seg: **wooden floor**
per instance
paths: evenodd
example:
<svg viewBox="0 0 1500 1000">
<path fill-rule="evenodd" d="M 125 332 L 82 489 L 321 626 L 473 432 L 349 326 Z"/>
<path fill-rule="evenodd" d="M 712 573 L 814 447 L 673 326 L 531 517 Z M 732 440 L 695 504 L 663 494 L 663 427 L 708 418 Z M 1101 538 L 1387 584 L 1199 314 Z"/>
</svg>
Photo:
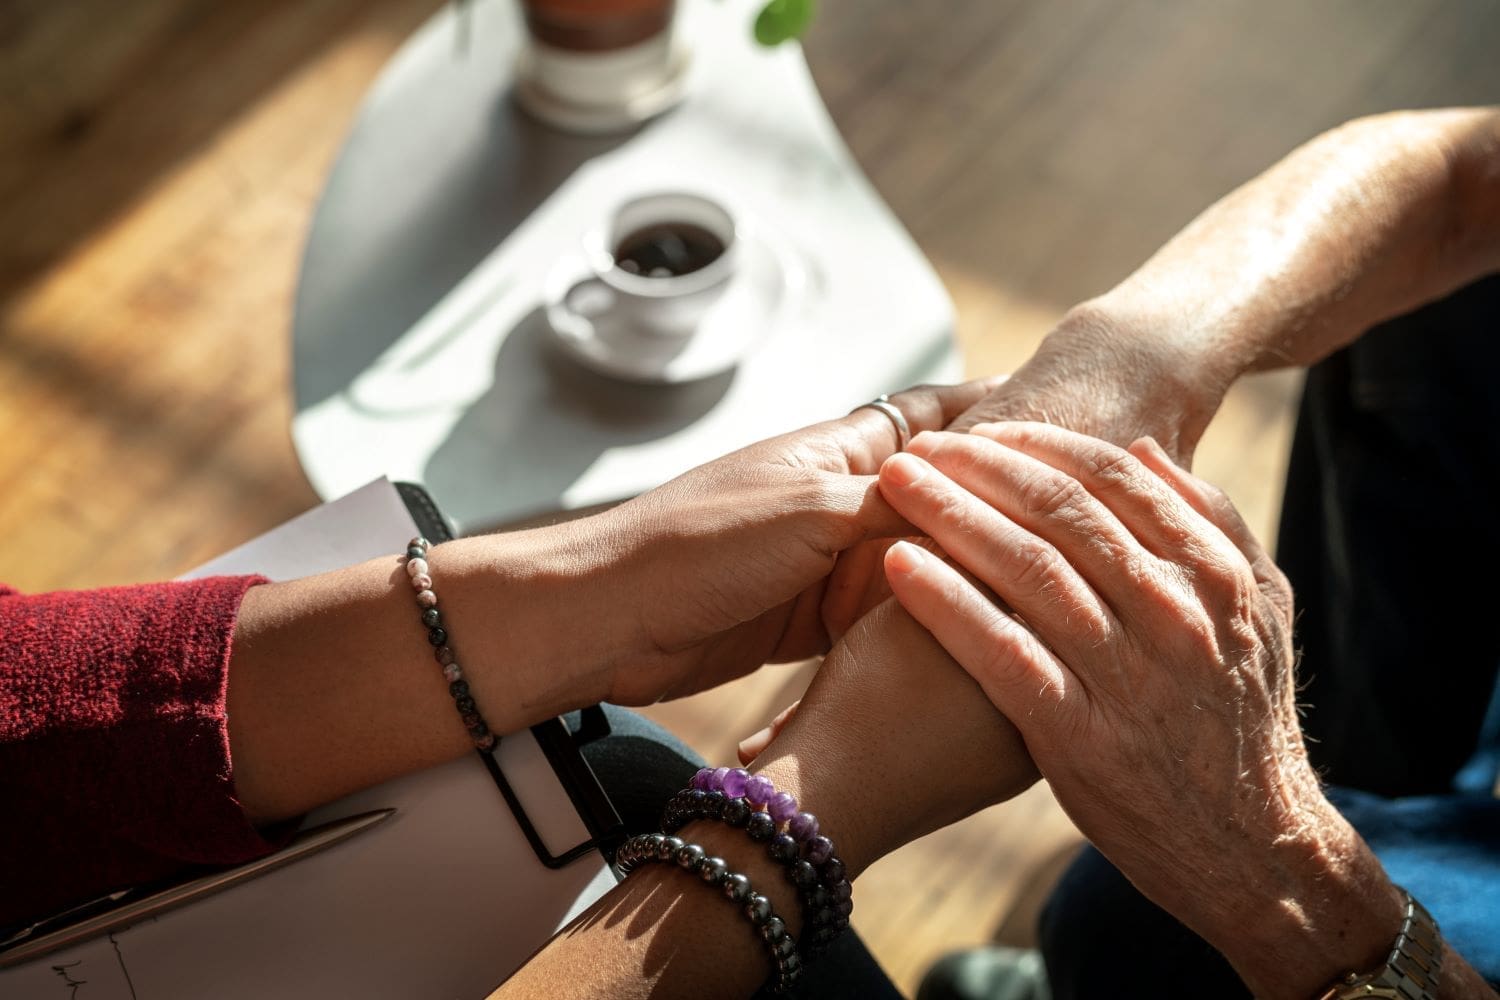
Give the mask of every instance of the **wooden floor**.
<svg viewBox="0 0 1500 1000">
<path fill-rule="evenodd" d="M 302 241 L 324 177 L 362 94 L 399 43 L 438 6 L 434 0 L 132 0 L 13 0 L 0 6 L 0 471 L 1 579 L 28 590 L 93 586 L 168 577 L 315 503 L 289 446 L 289 313 Z M 1016 366 L 1068 305 L 1107 288 L 1207 203 L 1313 133 L 1357 114 L 1392 107 L 1500 101 L 1500 6 L 1481 0 L 1229 0 L 1211 5 L 1148 0 L 824 0 L 806 50 L 829 106 L 859 160 L 934 262 L 957 303 L 961 338 L 975 374 Z M 857 925 L 900 985 L 910 991 L 933 958 L 951 946 L 1029 936 L 1031 903 L 1075 835 L 1042 788 L 886 859 L 862 880 Z M 1262 534 L 1272 534 L 1295 378 L 1274 376 L 1240 386 L 1200 452 L 1198 470 L 1226 486 Z M 805 684 L 808 669 L 767 672 L 731 688 L 653 711 L 718 760 Z"/>
</svg>

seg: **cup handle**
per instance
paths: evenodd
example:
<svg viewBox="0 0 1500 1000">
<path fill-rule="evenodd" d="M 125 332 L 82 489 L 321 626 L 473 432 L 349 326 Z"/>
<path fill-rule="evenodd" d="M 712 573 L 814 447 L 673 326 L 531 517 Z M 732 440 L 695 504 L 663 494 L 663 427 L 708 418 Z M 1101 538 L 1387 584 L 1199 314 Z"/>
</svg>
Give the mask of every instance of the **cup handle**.
<svg viewBox="0 0 1500 1000">
<path fill-rule="evenodd" d="M 561 304 L 569 311 L 581 317 L 592 320 L 616 308 L 617 304 L 617 293 L 598 277 L 592 276 L 573 284 L 563 296 Z"/>
</svg>

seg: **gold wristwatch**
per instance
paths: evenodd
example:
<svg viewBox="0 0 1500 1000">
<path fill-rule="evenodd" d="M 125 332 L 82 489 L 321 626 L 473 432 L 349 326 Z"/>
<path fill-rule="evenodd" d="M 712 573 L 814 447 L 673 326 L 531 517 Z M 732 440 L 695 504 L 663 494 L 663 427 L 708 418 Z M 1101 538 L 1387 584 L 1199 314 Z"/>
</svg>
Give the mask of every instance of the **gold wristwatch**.
<svg viewBox="0 0 1500 1000">
<path fill-rule="evenodd" d="M 1443 945 L 1438 926 L 1428 911 L 1405 890 L 1401 889 L 1405 907 L 1403 923 L 1385 963 L 1373 971 L 1364 974 L 1350 973 L 1319 995 L 1317 1000 L 1356 1000 L 1360 998 L 1391 998 L 1395 1000 L 1436 1000 L 1437 979 L 1442 959 Z"/>
</svg>

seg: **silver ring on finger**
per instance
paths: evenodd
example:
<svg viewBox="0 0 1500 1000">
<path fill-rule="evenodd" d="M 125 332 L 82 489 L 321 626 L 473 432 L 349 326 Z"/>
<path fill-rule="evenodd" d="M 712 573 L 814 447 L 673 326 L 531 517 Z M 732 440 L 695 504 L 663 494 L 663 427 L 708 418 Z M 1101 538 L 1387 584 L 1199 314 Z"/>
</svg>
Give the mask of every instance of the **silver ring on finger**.
<svg viewBox="0 0 1500 1000">
<path fill-rule="evenodd" d="M 888 395 L 882 394 L 872 401 L 862 404 L 850 412 L 853 413 L 863 409 L 873 409 L 885 415 L 891 422 L 895 430 L 897 439 L 897 451 L 904 451 L 910 440 L 911 436 L 910 425 L 901 410 L 891 402 Z"/>
</svg>

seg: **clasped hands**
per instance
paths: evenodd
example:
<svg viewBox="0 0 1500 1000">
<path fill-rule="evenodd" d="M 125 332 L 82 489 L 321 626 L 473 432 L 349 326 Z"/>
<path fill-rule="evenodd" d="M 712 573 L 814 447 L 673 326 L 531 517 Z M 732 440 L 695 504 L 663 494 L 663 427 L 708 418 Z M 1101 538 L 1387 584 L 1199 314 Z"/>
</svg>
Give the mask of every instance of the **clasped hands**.
<svg viewBox="0 0 1500 1000">
<path fill-rule="evenodd" d="M 911 390 L 895 397 L 917 435 L 902 455 L 886 417 L 869 410 L 756 445 L 692 472 L 612 513 L 611 530 L 641 571 L 629 573 L 639 653 L 622 655 L 604 697 L 634 705 L 701 690 L 769 662 L 829 653 L 799 708 L 745 748 L 840 825 L 845 855 L 857 870 L 900 844 L 1021 791 L 1043 774 L 1079 826 L 1107 854 L 1129 856 L 1132 877 L 1163 903 L 1194 894 L 1224 897 L 1179 876 L 1180 858 L 1286 835 L 1322 797 L 1304 754 L 1293 701 L 1290 590 L 1223 494 L 1184 471 L 1150 438 L 1122 447 L 1046 424 L 972 421 L 1026 413 L 1027 370 L 1010 381 Z M 1212 830 L 1182 821 L 1185 815 L 1215 817 Z M 1123 420 L 1105 434 L 1150 429 Z M 969 424 L 967 433 L 940 430 L 957 419 Z M 1170 434 L 1174 446 L 1191 451 L 1187 435 Z"/>
</svg>

